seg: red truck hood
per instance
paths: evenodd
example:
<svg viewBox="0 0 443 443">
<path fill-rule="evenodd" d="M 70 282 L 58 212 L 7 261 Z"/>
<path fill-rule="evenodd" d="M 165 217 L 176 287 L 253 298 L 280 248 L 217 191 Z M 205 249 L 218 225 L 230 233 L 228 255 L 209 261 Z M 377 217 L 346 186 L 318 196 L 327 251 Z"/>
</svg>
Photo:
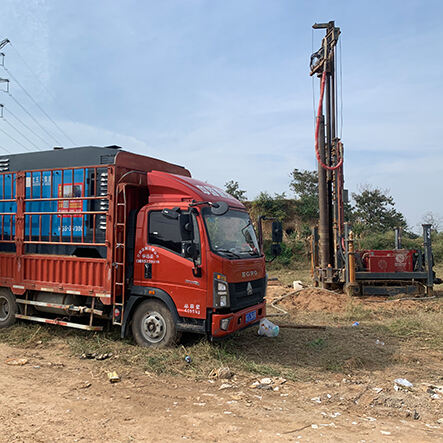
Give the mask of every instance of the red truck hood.
<svg viewBox="0 0 443 443">
<path fill-rule="evenodd" d="M 245 209 L 244 205 L 223 190 L 217 187 L 201 181 L 186 176 L 176 175 L 158 171 L 147 172 L 147 179 L 149 190 L 149 199 L 150 203 L 165 201 L 175 201 L 177 202 L 194 200 L 199 201 L 209 201 L 213 202 L 220 201 L 224 201 L 230 206 Z"/>
</svg>

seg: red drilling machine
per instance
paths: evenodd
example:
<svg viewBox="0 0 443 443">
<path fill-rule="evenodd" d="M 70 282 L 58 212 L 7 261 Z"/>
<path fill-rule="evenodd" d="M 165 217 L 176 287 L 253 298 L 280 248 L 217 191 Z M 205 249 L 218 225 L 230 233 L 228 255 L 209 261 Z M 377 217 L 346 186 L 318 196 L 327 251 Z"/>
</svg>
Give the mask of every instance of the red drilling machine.
<svg viewBox="0 0 443 443">
<path fill-rule="evenodd" d="M 312 273 L 315 285 L 325 288 L 342 288 L 351 295 L 393 295 L 403 293 L 414 295 L 424 294 L 432 295 L 434 285 L 442 282 L 434 276 L 431 240 L 431 225 L 423 224 L 423 250 L 413 250 L 403 249 L 401 243 L 401 230 L 396 230 L 394 250 L 354 250 L 354 236 L 350 225 L 344 219 L 344 205 L 348 194 L 344 187 L 343 161 L 344 149 L 337 130 L 337 90 L 336 67 L 336 49 L 341 29 L 336 27 L 334 21 L 312 25 L 314 29 L 324 29 L 325 33 L 320 49 L 311 55 L 310 66 L 310 75 L 320 78 L 320 98 L 316 117 L 315 136 L 315 150 L 318 163 L 319 225 L 313 229 L 311 252 Z"/>
</svg>

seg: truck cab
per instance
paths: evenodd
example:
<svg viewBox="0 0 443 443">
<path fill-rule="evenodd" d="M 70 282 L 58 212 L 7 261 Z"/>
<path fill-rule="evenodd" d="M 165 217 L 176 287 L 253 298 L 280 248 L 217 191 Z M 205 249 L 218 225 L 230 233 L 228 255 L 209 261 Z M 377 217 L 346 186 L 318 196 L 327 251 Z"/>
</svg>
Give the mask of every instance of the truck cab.
<svg viewBox="0 0 443 443">
<path fill-rule="evenodd" d="M 212 338 L 219 338 L 256 323 L 265 316 L 266 277 L 264 256 L 261 252 L 250 218 L 244 205 L 222 190 L 193 178 L 155 171 L 148 173 L 148 203 L 136 213 L 136 228 L 133 253 L 133 278 L 128 287 L 130 295 L 128 302 L 133 334 L 138 344 L 145 345 L 173 341 L 181 331 L 190 331 L 208 334 Z M 157 297 L 170 309 L 172 318 L 168 320 L 162 313 L 156 311 L 151 316 L 150 305 L 156 305 Z M 170 338 L 167 330 L 168 326 L 173 329 Z M 147 303 L 143 296 L 151 296 Z"/>
</svg>

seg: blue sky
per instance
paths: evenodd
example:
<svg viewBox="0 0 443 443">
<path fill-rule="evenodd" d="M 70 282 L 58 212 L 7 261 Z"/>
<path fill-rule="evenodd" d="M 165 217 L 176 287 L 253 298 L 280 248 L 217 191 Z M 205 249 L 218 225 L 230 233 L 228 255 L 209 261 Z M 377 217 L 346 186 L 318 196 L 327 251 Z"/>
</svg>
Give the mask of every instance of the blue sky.
<svg viewBox="0 0 443 443">
<path fill-rule="evenodd" d="M 312 23 L 334 19 L 342 31 L 343 91 L 343 140 L 346 151 L 346 185 L 352 192 L 367 184 L 388 189 L 411 226 L 415 227 L 424 213 L 431 211 L 438 216 L 443 215 L 439 190 L 443 188 L 443 154 L 441 143 L 443 86 L 442 81 L 443 4 L 438 1 L 298 1 L 294 0 L 180 1 L 87 1 L 3 0 L 0 21 L 0 39 L 8 37 L 14 45 L 4 48 L 6 65 L 51 116 L 78 145 L 121 145 L 126 149 L 158 157 L 188 167 L 195 177 L 219 186 L 231 179 L 238 180 L 250 199 L 261 191 L 289 193 L 289 173 L 294 168 L 314 170 L 312 81 L 307 70 L 312 46 Z M 12 93 L 54 136 L 58 131 L 35 107 L 15 84 L 11 83 Z M 6 94 L 0 94 L 7 118 L 9 108 L 38 133 L 48 138 Z M 0 144 L 14 152 L 24 150 L 0 132 Z M 0 126 L 28 147 L 28 142 L 1 121 Z M 314 33 L 314 50 L 318 49 L 323 31 Z M 19 57 L 16 48 L 37 75 L 38 82 Z M 41 141 L 21 127 L 27 137 L 43 148 Z M 56 138 L 66 146 L 73 145 L 59 132 Z M 315 94 L 318 98 L 318 81 L 314 81 Z M 8 77 L 0 67 L 0 77 Z"/>
</svg>

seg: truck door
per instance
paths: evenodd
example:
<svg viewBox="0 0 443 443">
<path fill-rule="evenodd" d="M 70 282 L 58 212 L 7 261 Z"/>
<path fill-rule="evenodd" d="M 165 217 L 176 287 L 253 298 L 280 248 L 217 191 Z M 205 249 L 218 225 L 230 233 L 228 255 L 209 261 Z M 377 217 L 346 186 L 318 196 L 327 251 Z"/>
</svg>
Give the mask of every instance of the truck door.
<svg viewBox="0 0 443 443">
<path fill-rule="evenodd" d="M 197 259 L 186 258 L 183 250 L 182 237 L 179 218 L 170 218 L 165 216 L 161 210 L 148 210 L 138 215 L 143 218 L 142 230 L 138 223 L 137 245 L 135 255 L 134 284 L 162 289 L 171 296 L 177 308 L 179 315 L 185 317 L 206 318 L 206 298 L 207 282 L 204 263 L 204 252 L 201 247 L 199 224 L 195 214 L 191 216 L 194 235 L 193 243 L 199 252 Z M 196 265 L 200 266 L 202 271 L 200 276 L 195 276 L 193 271 Z"/>
</svg>

